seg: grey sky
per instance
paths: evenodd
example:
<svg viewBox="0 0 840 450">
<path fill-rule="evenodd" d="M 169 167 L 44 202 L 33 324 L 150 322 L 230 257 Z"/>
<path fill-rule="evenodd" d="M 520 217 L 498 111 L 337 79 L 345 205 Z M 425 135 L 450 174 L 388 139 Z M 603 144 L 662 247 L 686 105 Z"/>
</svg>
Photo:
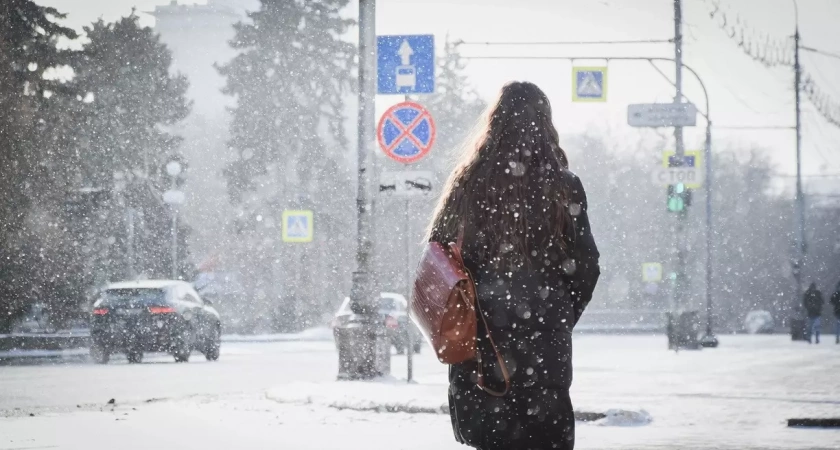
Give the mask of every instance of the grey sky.
<svg viewBox="0 0 840 450">
<path fill-rule="evenodd" d="M 672 0 L 378 0 L 377 34 L 434 33 L 440 43 L 448 33 L 451 39 L 470 41 L 536 41 L 630 39 L 666 39 L 673 36 Z M 738 145 L 745 148 L 754 144 L 766 148 L 784 173 L 794 172 L 794 135 L 792 131 L 724 131 L 723 126 L 793 125 L 793 71 L 786 68 L 766 68 L 746 57 L 708 16 L 708 0 L 684 0 L 685 61 L 699 72 L 709 90 L 717 146 Z M 617 142 L 635 143 L 640 136 L 652 135 L 653 131 L 632 129 L 626 126 L 626 104 L 670 101 L 674 89 L 645 62 L 609 62 L 609 101 L 604 104 L 571 103 L 571 63 L 543 60 L 524 62 L 498 61 L 471 61 L 467 72 L 482 96 L 490 97 L 505 80 L 526 78 L 542 86 L 550 96 L 557 114 L 556 122 L 562 134 L 590 130 L 608 134 Z M 818 116 L 809 102 L 804 103 L 804 173 L 840 172 L 840 131 Z M 840 54 L 840 0 L 799 0 L 800 22 L 803 44 Z M 720 0 L 732 15 L 739 14 L 749 27 L 780 39 L 793 34 L 793 2 L 788 0 Z M 37 0 L 69 14 L 68 23 L 77 28 L 100 17 L 110 20 L 128 13 L 134 4 L 140 12 L 152 10 L 156 4 L 167 4 L 169 0 Z M 611 47 L 571 46 L 537 49 L 464 47 L 464 55 L 529 53 L 534 55 L 649 56 L 673 57 L 673 46 L 660 44 Z M 803 65 L 825 91 L 840 105 L 840 60 L 804 53 Z M 702 92 L 695 81 L 686 73 L 686 94 L 702 109 Z M 704 125 L 699 121 L 697 127 L 686 132 L 687 146 L 700 148 Z M 840 190 L 840 178 L 808 186 L 820 190 Z M 378 98 L 378 108 L 385 108 L 397 98 Z M 596 57 L 576 64 L 603 65 Z M 673 65 L 663 62 L 661 69 L 672 76 Z M 153 18 L 144 16 L 144 23 L 153 25 Z"/>
</svg>

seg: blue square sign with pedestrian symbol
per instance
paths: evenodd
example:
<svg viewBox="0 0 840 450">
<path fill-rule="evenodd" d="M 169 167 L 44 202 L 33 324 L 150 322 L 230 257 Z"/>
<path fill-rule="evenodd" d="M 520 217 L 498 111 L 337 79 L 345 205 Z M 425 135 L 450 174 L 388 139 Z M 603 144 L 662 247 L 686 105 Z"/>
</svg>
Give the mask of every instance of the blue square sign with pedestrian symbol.
<svg viewBox="0 0 840 450">
<path fill-rule="evenodd" d="M 312 241 L 314 233 L 313 212 L 308 210 L 285 210 L 283 213 L 282 237 L 284 242 L 306 243 Z"/>
<path fill-rule="evenodd" d="M 572 96 L 574 102 L 605 102 L 607 90 L 607 67 L 573 67 L 573 89 Z"/>
<path fill-rule="evenodd" d="M 377 37 L 377 94 L 426 94 L 433 93 L 435 89 L 435 68 L 434 35 L 389 35 Z"/>
</svg>

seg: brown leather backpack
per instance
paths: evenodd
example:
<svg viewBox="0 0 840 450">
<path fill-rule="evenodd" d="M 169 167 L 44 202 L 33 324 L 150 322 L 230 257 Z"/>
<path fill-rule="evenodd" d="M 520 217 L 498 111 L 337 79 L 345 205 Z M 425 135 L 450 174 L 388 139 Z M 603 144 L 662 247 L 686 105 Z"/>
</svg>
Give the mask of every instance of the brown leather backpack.
<svg viewBox="0 0 840 450">
<path fill-rule="evenodd" d="M 464 263 L 461 252 L 463 241 L 463 229 L 459 234 L 457 243 L 444 244 L 432 241 L 427 243 L 423 253 L 416 273 L 413 291 L 409 305 L 410 316 L 434 350 L 439 360 L 446 364 L 456 364 L 474 360 L 478 361 L 478 386 L 486 392 L 495 396 L 504 396 L 510 389 L 510 377 L 502 357 L 490 335 L 486 320 L 477 299 L 475 283 Z M 480 354 L 477 350 L 477 316 L 481 317 L 487 331 L 487 337 L 495 353 L 501 369 L 505 384 L 505 390 L 500 392 L 485 387 Z"/>
</svg>

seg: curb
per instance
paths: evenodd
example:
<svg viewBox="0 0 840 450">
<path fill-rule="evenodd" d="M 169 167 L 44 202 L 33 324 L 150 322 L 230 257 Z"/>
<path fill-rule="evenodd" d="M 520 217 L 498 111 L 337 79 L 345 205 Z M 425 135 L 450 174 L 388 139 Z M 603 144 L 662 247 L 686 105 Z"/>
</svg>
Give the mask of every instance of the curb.
<svg viewBox="0 0 840 450">
<path fill-rule="evenodd" d="M 788 420 L 788 427 L 804 427 L 827 428 L 840 428 L 840 418 L 793 418 Z"/>
</svg>

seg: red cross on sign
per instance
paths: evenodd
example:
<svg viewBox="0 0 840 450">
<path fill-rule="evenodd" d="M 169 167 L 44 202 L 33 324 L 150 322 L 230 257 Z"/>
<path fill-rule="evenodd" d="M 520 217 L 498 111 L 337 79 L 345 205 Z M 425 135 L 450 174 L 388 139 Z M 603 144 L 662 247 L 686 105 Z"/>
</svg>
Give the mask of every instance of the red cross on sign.
<svg viewBox="0 0 840 450">
<path fill-rule="evenodd" d="M 426 156 L 430 151 L 435 139 L 435 124 L 430 113 L 419 104 L 412 102 L 403 102 L 389 108 L 381 117 L 377 130 L 378 141 L 381 149 L 388 157 L 395 161 L 406 164 L 415 162 Z"/>
</svg>

